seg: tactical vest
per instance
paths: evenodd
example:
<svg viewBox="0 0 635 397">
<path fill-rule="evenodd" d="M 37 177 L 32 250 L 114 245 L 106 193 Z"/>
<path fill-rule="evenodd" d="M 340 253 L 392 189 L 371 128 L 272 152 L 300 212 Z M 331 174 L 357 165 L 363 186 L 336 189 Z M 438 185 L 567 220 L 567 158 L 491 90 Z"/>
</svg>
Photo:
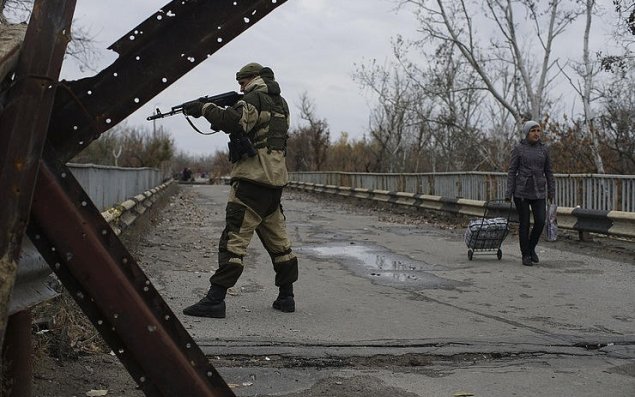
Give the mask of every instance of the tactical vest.
<svg viewBox="0 0 635 397">
<path fill-rule="evenodd" d="M 272 96 L 260 91 L 252 91 L 244 96 L 243 100 L 248 103 L 256 107 L 259 111 L 259 118 L 256 124 L 249 134 L 249 137 L 256 149 L 267 147 L 269 151 L 274 150 L 286 151 L 288 135 L 288 124 L 289 110 L 286 102 L 281 96 L 277 95 Z"/>
</svg>

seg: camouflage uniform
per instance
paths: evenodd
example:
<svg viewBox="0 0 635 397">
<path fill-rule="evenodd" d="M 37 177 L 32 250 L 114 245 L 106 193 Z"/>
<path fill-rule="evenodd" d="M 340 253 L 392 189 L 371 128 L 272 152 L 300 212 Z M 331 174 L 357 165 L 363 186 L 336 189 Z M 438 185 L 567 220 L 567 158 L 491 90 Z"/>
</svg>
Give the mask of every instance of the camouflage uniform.
<svg viewBox="0 0 635 397">
<path fill-rule="evenodd" d="M 248 137 L 256 151 L 254 156 L 243 155 L 233 163 L 231 174 L 231 188 L 226 209 L 226 226 L 220 238 L 218 259 L 219 267 L 209 280 L 212 285 L 228 288 L 235 284 L 243 271 L 243 258 L 255 231 L 271 258 L 275 272 L 275 285 L 289 290 L 298 277 L 298 265 L 296 256 L 292 252 L 285 225 L 285 219 L 280 202 L 283 188 L 288 182 L 288 174 L 285 161 L 287 133 L 289 126 L 289 107 L 280 93 L 280 87 L 273 77 L 273 72 L 266 68 L 270 73 L 263 73 L 249 82 L 244 88 L 244 97 L 233 106 L 226 109 L 221 108 L 213 104 L 205 104 L 202 109 L 202 114 L 214 127 L 234 136 Z"/>
</svg>

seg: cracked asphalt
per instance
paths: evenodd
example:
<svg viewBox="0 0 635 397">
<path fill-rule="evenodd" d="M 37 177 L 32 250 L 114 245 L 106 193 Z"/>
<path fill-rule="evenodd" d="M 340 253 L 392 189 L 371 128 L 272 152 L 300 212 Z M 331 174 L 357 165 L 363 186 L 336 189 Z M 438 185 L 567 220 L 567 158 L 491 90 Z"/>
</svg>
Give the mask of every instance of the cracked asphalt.
<svg viewBox="0 0 635 397">
<path fill-rule="evenodd" d="M 203 297 L 216 264 L 217 241 L 224 226 L 224 209 L 229 187 L 221 185 L 183 185 L 137 243 L 136 252 L 141 267 L 227 382 L 238 396 L 471 396 L 635 396 L 635 255 L 632 242 L 621 242 L 605 249 L 598 242 L 583 244 L 564 236 L 558 243 L 541 242 L 537 250 L 542 262 L 532 267 L 522 267 L 515 234 L 510 234 L 503 244 L 502 261 L 492 252 L 468 260 L 461 219 L 441 220 L 409 211 L 390 212 L 384 207 L 370 207 L 289 190 L 282 196 L 288 231 L 300 264 L 300 278 L 295 287 L 297 311 L 291 314 L 275 312 L 270 305 L 276 295 L 270 259 L 256 237 L 245 258 L 245 272 L 227 297 L 227 319 L 207 319 L 184 316 L 181 309 Z"/>
</svg>

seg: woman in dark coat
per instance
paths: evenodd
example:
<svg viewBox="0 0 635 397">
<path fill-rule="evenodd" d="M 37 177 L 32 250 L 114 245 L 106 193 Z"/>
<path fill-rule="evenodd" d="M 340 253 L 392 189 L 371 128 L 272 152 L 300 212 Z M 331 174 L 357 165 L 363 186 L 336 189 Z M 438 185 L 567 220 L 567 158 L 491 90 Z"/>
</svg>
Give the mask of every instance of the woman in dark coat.
<svg viewBox="0 0 635 397">
<path fill-rule="evenodd" d="M 523 126 L 524 139 L 513 148 L 508 174 L 506 200 L 513 198 L 519 218 L 519 240 L 523 265 L 529 266 L 540 261 L 535 250 L 544 227 L 546 215 L 546 199 L 552 200 L 555 187 L 555 181 L 552 170 L 550 157 L 547 149 L 540 140 L 542 130 L 538 122 L 528 120 Z M 534 224 L 530 232 L 530 209 L 533 214 Z"/>
</svg>

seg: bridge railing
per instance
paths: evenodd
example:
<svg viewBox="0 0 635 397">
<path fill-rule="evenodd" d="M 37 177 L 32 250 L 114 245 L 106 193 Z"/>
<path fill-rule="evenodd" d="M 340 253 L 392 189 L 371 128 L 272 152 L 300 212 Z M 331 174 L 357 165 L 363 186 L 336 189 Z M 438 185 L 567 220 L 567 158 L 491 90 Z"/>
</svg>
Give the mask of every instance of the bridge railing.
<svg viewBox="0 0 635 397">
<path fill-rule="evenodd" d="M 67 165 L 75 177 L 98 209 L 103 210 L 108 208 L 129 198 L 158 186 L 163 182 L 164 176 L 162 171 L 156 168 L 143 167 L 141 168 L 132 168 L 86 164 L 81 164 L 71 163 Z"/>
<path fill-rule="evenodd" d="M 290 180 L 297 182 L 363 189 L 409 193 L 484 201 L 504 197 L 507 183 L 507 173 L 497 172 L 400 173 L 360 173 L 331 171 L 333 172 L 290 172 Z M 560 206 L 593 210 L 635 212 L 635 175 L 573 174 L 555 174 L 556 182 L 555 202 Z"/>
</svg>

